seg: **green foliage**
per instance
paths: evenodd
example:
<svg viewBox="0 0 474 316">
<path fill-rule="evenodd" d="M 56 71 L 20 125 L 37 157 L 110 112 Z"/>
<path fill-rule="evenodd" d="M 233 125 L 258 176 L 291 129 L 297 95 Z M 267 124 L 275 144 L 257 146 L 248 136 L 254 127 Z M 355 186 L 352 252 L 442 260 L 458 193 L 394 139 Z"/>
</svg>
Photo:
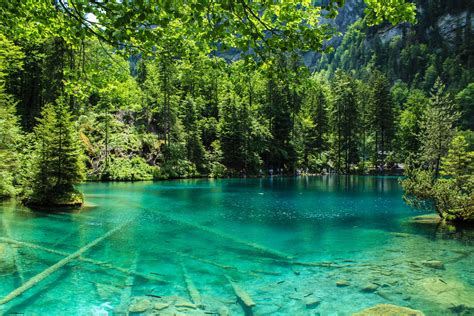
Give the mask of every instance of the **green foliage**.
<svg viewBox="0 0 474 316">
<path fill-rule="evenodd" d="M 244 169 L 244 154 L 243 149 L 245 140 L 244 138 L 243 121 L 241 120 L 242 106 L 235 94 L 229 94 L 222 102 L 220 108 L 220 120 L 219 124 L 220 146 L 223 150 L 223 160 L 224 164 L 237 171 Z"/>
<path fill-rule="evenodd" d="M 198 170 L 203 173 L 204 169 L 205 149 L 202 142 L 198 125 L 198 115 L 197 111 L 196 104 L 192 98 L 188 95 L 182 104 L 181 114 L 181 118 L 183 125 L 185 142 L 186 144 L 186 156 L 192 163 L 196 165 Z"/>
<path fill-rule="evenodd" d="M 18 156 L 19 146 L 22 138 L 22 134 L 15 111 L 16 102 L 13 101 L 12 97 L 4 92 L 3 86 L 0 86 L 0 162 L 0 199 L 12 196 L 17 192 L 14 186 L 14 177 L 18 170 L 20 161 Z"/>
<path fill-rule="evenodd" d="M 456 101 L 458 106 L 458 110 L 462 113 L 461 117 L 461 121 L 460 128 L 465 129 L 474 130 L 474 83 L 470 83 L 467 87 L 460 91 L 456 96 Z"/>
<path fill-rule="evenodd" d="M 446 156 L 442 158 L 441 165 L 441 175 L 451 176 L 458 177 L 456 178 L 472 175 L 474 174 L 474 151 L 467 151 L 468 147 L 468 144 L 463 135 L 458 135 L 453 138 L 450 144 L 448 152 Z"/>
<path fill-rule="evenodd" d="M 292 109 L 292 105 L 296 106 L 296 104 L 292 104 L 290 97 L 292 96 L 288 82 L 283 81 L 282 79 L 270 72 L 270 78 L 268 82 L 268 102 L 267 113 L 270 123 L 271 141 L 269 147 L 269 152 L 267 158 L 267 164 L 269 168 L 274 170 L 275 174 L 279 171 L 279 173 L 293 173 L 297 162 L 297 154 L 293 137 L 294 135 L 294 121 L 292 117 L 296 111 Z"/>
<path fill-rule="evenodd" d="M 21 69 L 23 55 L 18 46 L 8 39 L 0 32 L 0 163 L 0 199 L 12 196 L 16 194 L 15 181 L 15 177 L 18 177 L 18 171 L 20 163 L 18 155 L 19 145 L 22 140 L 22 132 L 19 124 L 19 120 L 16 114 L 16 103 L 13 96 L 5 92 L 5 77 L 13 72 Z"/>
<path fill-rule="evenodd" d="M 415 4 L 408 2 L 404 0 L 386 0 L 382 1 L 374 0 L 365 0 L 367 7 L 365 11 L 367 20 L 369 25 L 373 25 L 378 24 L 385 20 L 386 20 L 395 25 L 401 22 L 415 22 L 416 13 L 416 9 Z"/>
<path fill-rule="evenodd" d="M 398 148 L 397 153 L 399 157 L 399 161 L 402 161 L 411 154 L 418 154 L 418 151 L 421 146 L 419 135 L 421 134 L 422 123 L 429 100 L 428 99 L 421 90 L 414 89 L 410 91 L 406 101 L 402 104 L 399 116 L 399 122 L 395 142 L 395 146 Z"/>
<path fill-rule="evenodd" d="M 433 89 L 430 100 L 430 106 L 427 110 L 421 128 L 422 131 L 420 136 L 421 150 L 421 160 L 424 165 L 435 170 L 435 175 L 438 176 L 442 157 L 447 154 L 448 149 L 455 132 L 453 126 L 460 115 L 454 109 L 453 103 L 450 95 L 445 93 L 445 87 L 438 78 Z"/>
<path fill-rule="evenodd" d="M 409 167 L 405 172 L 406 178 L 400 181 L 405 192 L 404 199 L 409 205 L 419 208 L 431 210 L 435 210 L 441 218 L 447 221 L 462 222 L 469 222 L 474 221 L 474 153 L 467 150 L 468 144 L 463 135 L 457 135 L 450 141 L 447 154 L 441 158 L 441 175 L 447 176 L 443 178 L 438 178 L 436 169 L 425 169 Z"/>
<path fill-rule="evenodd" d="M 108 167 L 109 179 L 115 181 L 121 181 L 128 180 L 132 181 L 147 180 L 152 180 L 158 171 L 157 167 L 153 167 L 148 164 L 142 157 L 136 156 L 131 158 L 123 157 L 117 157 L 111 154 L 109 165 Z"/>
<path fill-rule="evenodd" d="M 447 179 L 445 178 L 435 178 L 435 171 L 409 168 L 405 171 L 406 178 L 400 181 L 405 193 L 404 196 L 405 201 L 410 205 L 417 208 L 431 210 L 435 210 L 441 218 L 447 221 L 460 222 L 467 222 L 474 221 L 474 181 L 473 176 L 461 178 L 456 177 Z"/>
<path fill-rule="evenodd" d="M 298 156 L 300 157 L 299 166 L 311 173 L 320 172 L 326 167 L 327 159 L 323 159 L 323 152 L 327 150 L 327 134 L 329 130 L 328 121 L 328 111 L 330 99 L 330 93 L 328 83 L 324 81 L 320 78 L 313 77 L 308 80 L 307 87 L 307 92 L 303 103 L 298 115 L 298 132 L 300 145 Z"/>
<path fill-rule="evenodd" d="M 387 78 L 383 74 L 378 71 L 372 72 L 370 100 L 371 124 L 375 135 L 375 165 L 379 167 L 382 171 L 385 167 L 385 160 L 391 147 L 395 131 L 395 117 L 393 106 L 393 102 L 390 90 L 390 84 Z"/>
<path fill-rule="evenodd" d="M 329 0 L 323 6 L 314 4 L 313 1 L 222 1 L 210 4 L 204 1 L 168 1 L 164 3 L 157 1 L 142 1 L 121 3 L 74 0 L 74 1 L 58 1 L 53 9 L 52 5 L 48 10 L 57 14 L 55 26 L 64 20 L 75 25 L 69 28 L 75 30 L 79 39 L 87 33 L 115 45 L 120 43 L 123 47 L 133 51 L 139 50 L 150 55 L 154 51 L 163 52 L 171 48 L 180 53 L 197 48 L 208 51 L 218 45 L 225 48 L 234 47 L 244 51 L 251 49 L 260 56 L 267 56 L 275 51 L 320 50 L 324 48 L 323 43 L 335 34 L 335 30 L 326 22 L 322 20 L 322 10 L 325 9 L 324 19 L 334 19 L 344 2 L 339 0 Z M 385 20 L 395 24 L 405 21 L 414 22 L 415 6 L 404 0 L 366 0 L 367 7 L 366 12 L 370 24 L 378 24 Z M 40 6 L 36 5 L 33 12 L 36 19 L 43 19 L 47 5 Z M 92 15 L 95 21 L 89 21 Z"/>
<path fill-rule="evenodd" d="M 25 202 L 29 205 L 36 206 L 65 206 L 82 204 L 82 197 L 75 187 L 75 185 L 84 179 L 84 166 L 82 149 L 78 141 L 77 133 L 71 118 L 71 114 L 62 100 L 58 100 L 58 103 L 46 105 L 42 111 L 42 115 L 35 130 L 36 142 L 33 157 L 31 186 L 24 193 Z"/>
<path fill-rule="evenodd" d="M 351 76 L 339 71 L 336 74 L 332 95 L 334 97 L 329 115 L 332 132 L 330 141 L 332 154 L 331 152 L 332 167 L 339 173 L 349 173 L 353 165 L 357 164 L 359 161 L 358 149 L 356 140 L 359 128 L 358 124 L 359 120 L 357 90 L 355 81 Z"/>
<path fill-rule="evenodd" d="M 207 153 L 207 157 L 206 160 L 208 163 L 209 177 L 222 177 L 226 175 L 227 173 L 226 167 L 222 164 L 223 156 L 219 140 L 215 140 L 211 145 L 211 150 Z"/>
</svg>

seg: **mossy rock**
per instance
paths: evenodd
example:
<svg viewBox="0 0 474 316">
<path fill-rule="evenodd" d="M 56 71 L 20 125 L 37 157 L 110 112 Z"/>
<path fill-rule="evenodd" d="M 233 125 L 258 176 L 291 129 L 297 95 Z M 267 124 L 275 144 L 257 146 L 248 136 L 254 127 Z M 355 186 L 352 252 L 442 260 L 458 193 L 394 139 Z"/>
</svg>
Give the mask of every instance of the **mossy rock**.
<svg viewBox="0 0 474 316">
<path fill-rule="evenodd" d="M 382 315 L 387 316 L 422 316 L 426 315 L 423 312 L 405 307 L 395 305 L 387 304 L 381 304 L 365 309 L 359 312 L 353 314 L 353 316 L 378 316 Z"/>
</svg>

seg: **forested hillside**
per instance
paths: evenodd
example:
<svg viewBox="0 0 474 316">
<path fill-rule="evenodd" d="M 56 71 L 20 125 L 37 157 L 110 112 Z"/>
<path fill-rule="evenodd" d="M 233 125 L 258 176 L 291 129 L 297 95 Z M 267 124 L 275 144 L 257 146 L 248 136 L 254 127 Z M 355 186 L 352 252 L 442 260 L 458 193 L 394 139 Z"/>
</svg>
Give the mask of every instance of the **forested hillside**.
<svg viewBox="0 0 474 316">
<path fill-rule="evenodd" d="M 52 17 L 37 7 L 35 13 L 24 10 L 21 25 L 2 27 L 0 51 L 2 80 L 2 152 L 16 152 L 6 154 L 2 168 L 1 194 L 7 195 L 14 191 L 13 185 L 35 177 L 29 173 L 36 168 L 30 157 L 62 161 L 53 153 L 60 149 L 66 152 L 83 152 L 84 159 L 69 162 L 86 170 L 86 178 L 92 180 L 143 180 L 207 176 L 211 177 L 333 172 L 342 173 L 396 173 L 410 156 L 429 155 L 430 141 L 436 141 L 425 126 L 430 119 L 430 110 L 441 98 L 450 114 L 443 126 L 454 127 L 473 147 L 474 53 L 474 15 L 472 1 L 417 1 L 417 22 L 394 25 L 386 23 L 369 27 L 363 12 L 364 4 L 350 2 L 335 22 L 343 33 L 340 40 L 329 41 L 336 49 L 320 54 L 301 53 L 297 55 L 268 50 L 264 59 L 255 51 L 233 50 L 232 61 L 221 57 L 230 53 L 226 46 L 207 54 L 194 41 L 176 43 L 171 36 L 157 47 L 152 55 L 115 46 L 98 36 L 83 36 L 73 41 L 71 36 L 86 30 L 71 27 L 72 19 Z M 34 18 L 53 21 L 46 29 L 37 30 Z M 64 128 L 66 141 L 44 131 Z M 73 11 L 72 17 L 85 19 L 91 28 L 96 22 L 89 16 L 75 16 Z M 24 9 L 7 6 L 2 10 L 8 13 Z M 358 14 L 362 17 L 351 23 Z M 43 141 L 34 143 L 39 136 Z"/>
</svg>

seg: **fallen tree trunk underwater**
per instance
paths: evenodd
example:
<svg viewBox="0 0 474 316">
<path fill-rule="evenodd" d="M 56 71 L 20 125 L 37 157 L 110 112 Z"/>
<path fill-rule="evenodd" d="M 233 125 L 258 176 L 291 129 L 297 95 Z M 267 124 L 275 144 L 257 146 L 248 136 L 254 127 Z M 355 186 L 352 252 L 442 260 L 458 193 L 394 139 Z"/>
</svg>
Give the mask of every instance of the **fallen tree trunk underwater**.
<svg viewBox="0 0 474 316">
<path fill-rule="evenodd" d="M 25 292 L 36 285 L 49 276 L 70 262 L 79 257 L 85 252 L 92 248 L 104 240 L 130 224 L 132 220 L 124 223 L 109 231 L 100 237 L 89 243 L 78 250 L 72 254 L 69 255 L 43 271 L 39 273 L 27 281 L 22 285 L 8 294 L 4 298 L 0 300 L 0 305 L 3 305 L 7 303 Z"/>
<path fill-rule="evenodd" d="M 103 261 L 99 261 L 85 257 L 81 256 L 76 259 L 77 260 L 91 264 L 99 266 L 103 268 L 109 268 L 118 271 L 127 275 L 132 275 L 136 276 L 153 281 L 164 283 L 169 283 L 162 279 L 141 273 L 127 270 L 127 269 L 115 266 L 108 262 Z M 38 245 L 22 241 L 19 241 L 2 237 L 0 237 L 0 241 L 39 250 L 55 254 L 62 256 L 68 256 L 72 254 L 65 252 L 52 249 L 48 248 Z"/>
<path fill-rule="evenodd" d="M 238 283 L 233 282 L 229 276 L 225 275 L 228 281 L 231 285 L 237 298 L 241 301 L 246 308 L 252 308 L 256 306 L 255 302 L 253 300 L 250 295 L 237 284 Z"/>
</svg>

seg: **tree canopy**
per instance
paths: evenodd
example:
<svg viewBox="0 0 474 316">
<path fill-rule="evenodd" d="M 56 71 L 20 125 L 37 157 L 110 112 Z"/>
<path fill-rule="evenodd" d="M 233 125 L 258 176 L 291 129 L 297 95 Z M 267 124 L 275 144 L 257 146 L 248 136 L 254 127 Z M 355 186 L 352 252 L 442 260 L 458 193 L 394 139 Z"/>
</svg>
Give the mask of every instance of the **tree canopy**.
<svg viewBox="0 0 474 316">
<path fill-rule="evenodd" d="M 26 1 L 5 3 L 2 7 L 1 12 L 3 17 L 1 27 L 9 30 L 18 38 L 35 38 L 39 40 L 47 36 L 62 36 L 71 45 L 78 45 L 80 40 L 93 36 L 119 49 L 150 54 L 160 53 L 172 51 L 176 54 L 195 47 L 208 52 L 215 49 L 237 48 L 249 56 L 256 55 L 263 57 L 276 52 L 319 51 L 325 48 L 325 42 L 335 34 L 335 29 L 326 21 L 335 18 L 345 1 L 341 0 L 331 0 L 321 3 L 310 1 L 205 1 L 192 0 L 170 1 L 95 1 L 75 0 L 69 1 L 59 0 L 54 2 L 44 1 Z M 367 23 L 372 25 L 387 21 L 395 25 L 401 22 L 414 22 L 416 12 L 414 4 L 404 0 L 366 0 Z"/>
</svg>

